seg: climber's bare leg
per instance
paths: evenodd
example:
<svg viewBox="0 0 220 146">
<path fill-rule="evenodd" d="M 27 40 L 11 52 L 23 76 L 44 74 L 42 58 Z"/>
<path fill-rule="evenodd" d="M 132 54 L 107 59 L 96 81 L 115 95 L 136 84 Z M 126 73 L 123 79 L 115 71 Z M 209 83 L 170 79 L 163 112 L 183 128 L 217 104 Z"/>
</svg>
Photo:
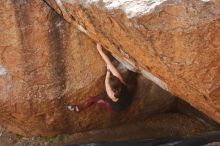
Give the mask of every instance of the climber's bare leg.
<svg viewBox="0 0 220 146">
<path fill-rule="evenodd" d="M 56 2 L 58 6 L 61 11 L 64 18 L 66 20 L 70 23 L 72 21 L 71 17 L 68 13 L 61 0 L 55 0 L 55 2 Z"/>
</svg>

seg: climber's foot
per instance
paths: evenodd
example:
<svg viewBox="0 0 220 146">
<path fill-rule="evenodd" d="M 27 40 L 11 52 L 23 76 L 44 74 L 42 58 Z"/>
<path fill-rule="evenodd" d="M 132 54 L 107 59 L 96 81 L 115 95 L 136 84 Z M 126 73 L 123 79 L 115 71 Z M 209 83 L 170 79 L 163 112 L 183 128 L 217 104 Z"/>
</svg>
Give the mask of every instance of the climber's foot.
<svg viewBox="0 0 220 146">
<path fill-rule="evenodd" d="M 67 107 L 70 111 L 75 112 L 80 112 L 79 107 L 76 105 L 68 105 Z"/>
</svg>

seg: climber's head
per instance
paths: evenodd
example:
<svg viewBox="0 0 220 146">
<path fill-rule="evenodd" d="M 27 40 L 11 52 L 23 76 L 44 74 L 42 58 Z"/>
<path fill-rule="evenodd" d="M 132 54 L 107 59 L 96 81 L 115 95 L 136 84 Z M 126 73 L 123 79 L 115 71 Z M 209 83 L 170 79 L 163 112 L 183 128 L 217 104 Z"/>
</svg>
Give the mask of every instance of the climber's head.
<svg viewBox="0 0 220 146">
<path fill-rule="evenodd" d="M 111 76 L 109 82 L 111 88 L 114 93 L 114 95 L 117 99 L 118 98 L 123 86 L 123 82 L 122 84 L 121 82 L 117 77 L 113 76 Z"/>
</svg>

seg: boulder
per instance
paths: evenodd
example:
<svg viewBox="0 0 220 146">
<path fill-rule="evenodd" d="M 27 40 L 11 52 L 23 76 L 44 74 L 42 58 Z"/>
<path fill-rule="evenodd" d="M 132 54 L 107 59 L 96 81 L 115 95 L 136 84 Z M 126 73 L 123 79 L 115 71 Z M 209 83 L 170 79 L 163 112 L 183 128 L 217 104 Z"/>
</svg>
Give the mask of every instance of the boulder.
<svg viewBox="0 0 220 146">
<path fill-rule="evenodd" d="M 55 0 L 46 0 L 48 4 L 64 17 L 67 21 L 75 26 L 95 41 L 100 43 L 104 46 L 120 61 L 129 68 L 143 74 L 146 77 L 154 82 L 161 87 L 191 104 L 192 106 L 201 111 L 219 123 L 220 123 L 220 41 L 220 0 L 153 0 L 149 1 L 137 0 L 133 1 L 129 0 L 105 0 L 101 1 L 97 0 Z"/>
<path fill-rule="evenodd" d="M 104 64 L 96 49 L 96 43 L 73 24 L 69 24 L 43 1 L 35 0 L 13 0 L 11 1 L 2 1 L 0 8 L 1 12 L 0 17 L 0 79 L 0 125 L 15 133 L 28 136 L 35 135 L 41 135 L 48 136 L 57 134 L 81 132 L 95 129 L 108 128 L 140 119 L 150 114 L 164 111 L 172 107 L 175 100 L 171 95 L 143 77 L 139 78 L 138 89 L 134 98 L 134 101 L 130 108 L 123 112 L 118 113 L 106 111 L 96 105 L 79 114 L 68 111 L 65 104 L 80 104 L 90 97 L 104 92 L 104 77 L 105 73 Z"/>
</svg>

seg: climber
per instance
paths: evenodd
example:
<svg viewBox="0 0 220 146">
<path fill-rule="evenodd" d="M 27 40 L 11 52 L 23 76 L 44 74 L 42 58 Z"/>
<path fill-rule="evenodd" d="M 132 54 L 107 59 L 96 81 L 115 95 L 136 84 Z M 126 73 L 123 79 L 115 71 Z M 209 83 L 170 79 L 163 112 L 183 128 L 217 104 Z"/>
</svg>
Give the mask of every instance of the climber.
<svg viewBox="0 0 220 146">
<path fill-rule="evenodd" d="M 96 103 L 102 107 L 111 111 L 121 111 L 123 110 L 130 105 L 132 100 L 132 96 L 135 90 L 136 86 L 136 82 L 137 74 L 133 72 L 129 71 L 129 74 L 127 80 L 125 81 L 117 69 L 112 63 L 106 54 L 104 53 L 100 44 L 97 44 L 97 49 L 106 64 L 107 71 L 105 79 L 105 87 L 108 97 L 112 100 L 108 101 L 103 99 L 97 96 L 90 97 L 86 102 L 80 105 L 70 105 L 66 107 L 70 110 L 74 112 L 78 112 L 82 111 L 95 103 Z"/>
</svg>

